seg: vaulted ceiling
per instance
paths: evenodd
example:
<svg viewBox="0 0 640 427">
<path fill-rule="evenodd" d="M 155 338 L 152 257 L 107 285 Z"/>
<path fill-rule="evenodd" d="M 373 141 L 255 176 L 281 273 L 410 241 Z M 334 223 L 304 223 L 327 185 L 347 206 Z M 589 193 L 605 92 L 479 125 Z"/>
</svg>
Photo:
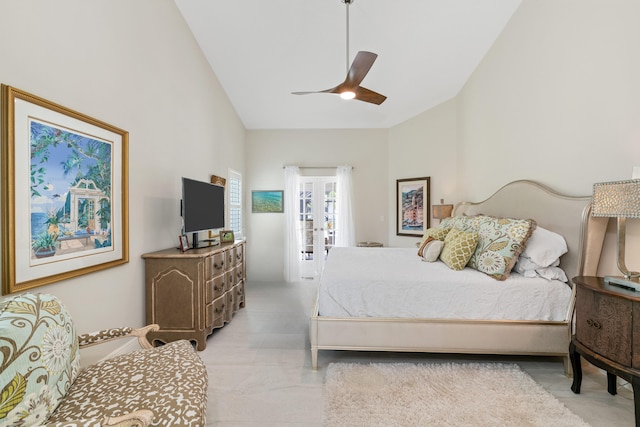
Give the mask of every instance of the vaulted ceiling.
<svg viewBox="0 0 640 427">
<path fill-rule="evenodd" d="M 342 0 L 174 0 L 233 105 L 247 129 L 389 128 L 456 96 L 497 38 L 522 0 L 403 0 L 354 0 L 349 7 L 349 61 L 346 52 L 347 29 L 346 6 Z M 347 101 L 333 94 L 292 95 L 293 91 L 312 91 L 329 89 L 344 81 L 348 68 L 357 52 L 363 49 L 379 55 L 361 86 L 388 96 L 381 106 L 354 100 Z"/>
</svg>

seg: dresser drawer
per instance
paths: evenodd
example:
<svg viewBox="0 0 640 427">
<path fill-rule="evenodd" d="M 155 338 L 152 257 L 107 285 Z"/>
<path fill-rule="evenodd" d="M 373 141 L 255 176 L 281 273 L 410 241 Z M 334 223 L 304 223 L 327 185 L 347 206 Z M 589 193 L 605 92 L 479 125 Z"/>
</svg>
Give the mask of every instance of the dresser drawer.
<svg viewBox="0 0 640 427">
<path fill-rule="evenodd" d="M 236 263 L 238 264 L 243 262 L 244 254 L 244 246 L 242 245 L 240 245 L 235 248 Z"/>
<path fill-rule="evenodd" d="M 227 289 L 226 286 L 226 275 L 221 275 L 207 281 L 205 286 L 206 290 L 206 302 L 208 303 L 221 296 L 222 296 Z"/>
<path fill-rule="evenodd" d="M 207 327 L 212 328 L 218 328 L 223 326 L 225 321 L 225 313 L 227 309 L 227 298 L 224 296 L 217 299 L 210 303 L 206 307 L 206 323 Z"/>
<path fill-rule="evenodd" d="M 234 266 L 236 262 L 236 251 L 234 247 L 230 248 L 225 251 L 227 262 L 227 269 L 228 269 Z"/>
<path fill-rule="evenodd" d="M 205 265 L 205 279 L 207 280 L 220 275 L 224 273 L 226 264 L 226 258 L 223 251 L 210 256 L 206 258 Z"/>
<path fill-rule="evenodd" d="M 632 363 L 632 315 L 633 303 L 628 300 L 599 293 L 583 287 L 578 287 L 576 295 L 576 339 L 586 346 L 602 356 L 629 367 Z"/>
<path fill-rule="evenodd" d="M 242 264 L 238 264 L 235 268 L 235 272 L 236 272 L 235 276 L 236 278 L 235 282 L 236 284 L 240 282 L 245 279 L 244 265 Z"/>
</svg>

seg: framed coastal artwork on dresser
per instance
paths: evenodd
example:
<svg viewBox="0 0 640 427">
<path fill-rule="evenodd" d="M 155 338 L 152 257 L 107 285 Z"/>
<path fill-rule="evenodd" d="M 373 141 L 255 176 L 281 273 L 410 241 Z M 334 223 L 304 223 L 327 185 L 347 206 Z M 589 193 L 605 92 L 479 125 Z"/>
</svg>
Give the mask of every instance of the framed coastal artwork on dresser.
<svg viewBox="0 0 640 427">
<path fill-rule="evenodd" d="M 421 237 L 426 229 L 430 227 L 429 211 L 430 207 L 430 177 L 423 177 L 419 178 L 397 179 L 396 196 L 397 207 L 396 208 L 396 234 L 400 236 L 410 236 Z"/>
<path fill-rule="evenodd" d="M 128 132 L 86 115 L 10 86 L 2 85 L 2 189 L 2 288 L 4 294 L 17 292 L 123 264 L 129 261 L 128 222 Z"/>
</svg>

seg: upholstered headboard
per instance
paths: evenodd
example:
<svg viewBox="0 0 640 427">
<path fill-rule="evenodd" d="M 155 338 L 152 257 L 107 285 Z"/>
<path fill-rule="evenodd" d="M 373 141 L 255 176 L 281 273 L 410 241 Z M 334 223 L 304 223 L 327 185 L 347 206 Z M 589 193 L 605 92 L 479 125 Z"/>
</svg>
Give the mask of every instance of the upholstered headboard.
<svg viewBox="0 0 640 427">
<path fill-rule="evenodd" d="M 562 195 L 541 184 L 527 180 L 518 180 L 505 185 L 486 200 L 479 202 L 461 202 L 454 207 L 453 215 L 468 215 L 485 214 L 485 215 L 535 220 L 538 225 L 561 235 L 565 238 L 568 248 L 568 253 L 561 257 L 561 266 L 569 278 L 579 275 L 595 275 L 597 270 L 607 225 L 607 218 L 595 218 L 590 216 L 590 196 L 580 197 Z"/>
</svg>

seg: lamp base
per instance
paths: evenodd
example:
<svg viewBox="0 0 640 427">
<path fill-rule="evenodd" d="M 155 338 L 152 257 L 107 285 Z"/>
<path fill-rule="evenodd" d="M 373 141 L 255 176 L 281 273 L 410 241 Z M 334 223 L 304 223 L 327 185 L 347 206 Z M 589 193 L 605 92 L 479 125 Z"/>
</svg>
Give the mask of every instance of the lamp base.
<svg viewBox="0 0 640 427">
<path fill-rule="evenodd" d="M 604 284 L 609 285 L 617 286 L 624 289 L 633 291 L 640 292 L 640 281 L 638 278 L 634 278 L 628 279 L 624 277 L 616 276 L 604 276 Z"/>
</svg>

